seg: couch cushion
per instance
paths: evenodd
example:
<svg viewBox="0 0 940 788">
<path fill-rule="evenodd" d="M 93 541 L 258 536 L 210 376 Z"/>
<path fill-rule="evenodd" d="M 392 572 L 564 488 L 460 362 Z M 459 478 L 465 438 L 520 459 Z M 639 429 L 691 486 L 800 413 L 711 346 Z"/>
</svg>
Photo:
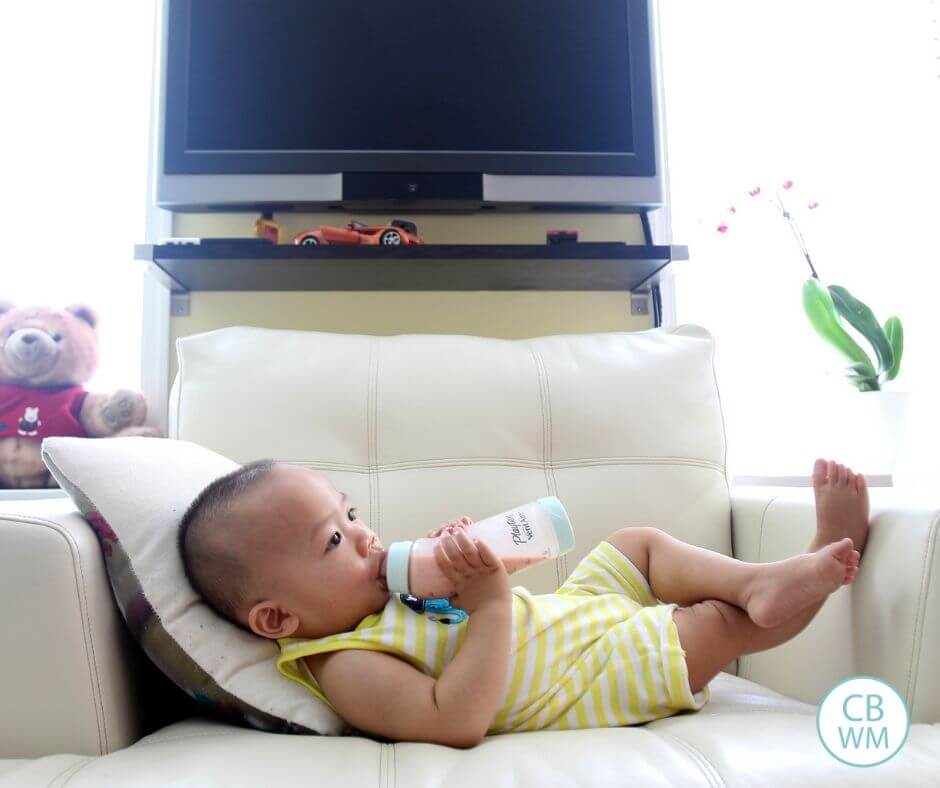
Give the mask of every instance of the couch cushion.
<svg viewBox="0 0 940 788">
<path fill-rule="evenodd" d="M 725 472 L 725 436 L 713 364 L 714 342 L 707 329 L 689 324 L 646 331 L 559 335 L 514 340 L 458 335 L 412 334 L 377 336 L 234 326 L 177 339 L 178 371 L 170 401 L 170 436 L 192 441 L 244 463 L 264 456 L 320 470 L 352 498 L 350 503 L 386 544 L 422 533 L 463 514 L 477 520 L 541 496 L 558 495 L 570 514 L 578 540 L 574 551 L 526 570 L 518 581 L 534 593 L 554 592 L 591 548 L 621 527 L 653 525 L 685 541 L 731 555 L 730 501 Z"/>
<path fill-rule="evenodd" d="M 250 634 L 215 614 L 194 591 L 187 580 L 177 546 L 179 519 L 205 485 L 239 467 L 234 461 L 188 441 L 138 437 L 102 439 L 51 437 L 42 442 L 42 460 L 97 534 L 111 586 L 132 637 L 162 672 L 192 697 L 206 704 L 212 712 L 232 722 L 275 732 L 339 734 L 347 727 L 330 708 L 297 684 L 282 677 L 276 669 L 277 643 Z"/>
<path fill-rule="evenodd" d="M 188 786 L 263 785 L 395 786 L 401 788 L 492 786 L 551 786 L 559 785 L 692 787 L 768 785 L 775 786 L 839 785 L 933 786 L 940 763 L 940 726 L 913 725 L 903 749 L 889 761 L 869 769 L 850 768 L 828 755 L 817 737 L 815 707 L 796 701 L 724 672 L 711 682 L 713 702 L 697 713 L 683 713 L 637 726 L 505 734 L 485 738 L 476 748 L 465 750 L 425 743 L 384 744 L 364 736 L 305 739 L 238 729 L 204 718 L 187 719 L 149 735 L 127 749 L 88 762 L 68 779 L 68 788 L 130 788 L 184 784 Z M 11 783 L 19 788 L 48 785 L 37 780 Z"/>
</svg>

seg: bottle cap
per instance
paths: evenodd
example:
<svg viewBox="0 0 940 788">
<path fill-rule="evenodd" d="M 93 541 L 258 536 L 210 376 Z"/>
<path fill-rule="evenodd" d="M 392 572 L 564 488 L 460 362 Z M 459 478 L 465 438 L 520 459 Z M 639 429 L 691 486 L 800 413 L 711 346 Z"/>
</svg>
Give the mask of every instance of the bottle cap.
<svg viewBox="0 0 940 788">
<path fill-rule="evenodd" d="M 537 499 L 540 504 L 549 512 L 557 539 L 559 547 L 559 555 L 563 555 L 573 549 L 575 545 L 575 539 L 573 529 L 565 507 L 556 496 L 548 496 Z"/>
<path fill-rule="evenodd" d="M 411 593 L 408 584 L 408 573 L 410 554 L 414 540 L 392 542 L 388 548 L 386 563 L 386 585 L 390 593 Z"/>
</svg>

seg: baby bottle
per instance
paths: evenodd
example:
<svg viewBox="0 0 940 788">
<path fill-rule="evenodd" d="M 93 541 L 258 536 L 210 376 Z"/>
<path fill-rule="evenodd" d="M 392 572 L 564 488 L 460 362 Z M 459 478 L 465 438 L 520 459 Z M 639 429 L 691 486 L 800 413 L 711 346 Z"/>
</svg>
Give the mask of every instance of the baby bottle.
<svg viewBox="0 0 940 788">
<path fill-rule="evenodd" d="M 463 529 L 469 539 L 485 541 L 502 561 L 509 574 L 536 563 L 567 553 L 575 546 L 574 533 L 565 508 L 557 497 L 549 495 L 471 524 Z M 441 537 L 393 542 L 388 547 L 379 574 L 384 577 L 389 593 L 405 593 L 421 599 L 449 598 L 456 592 L 456 588 L 438 566 L 434 553 L 435 546 Z"/>
</svg>

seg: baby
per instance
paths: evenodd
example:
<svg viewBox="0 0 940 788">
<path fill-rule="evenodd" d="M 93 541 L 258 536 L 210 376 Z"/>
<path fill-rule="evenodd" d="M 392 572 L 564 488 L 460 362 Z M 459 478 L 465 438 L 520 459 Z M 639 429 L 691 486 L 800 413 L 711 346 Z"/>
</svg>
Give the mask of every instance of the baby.
<svg viewBox="0 0 940 788">
<path fill-rule="evenodd" d="M 511 587 L 504 565 L 485 543 L 468 539 L 465 516 L 428 533 L 441 538 L 435 558 L 457 590 L 450 603 L 468 614 L 467 620 L 449 624 L 422 611 L 420 603 L 405 595 L 390 595 L 379 573 L 384 550 L 375 533 L 359 518 L 353 501 L 320 472 L 270 460 L 253 462 L 207 485 L 183 516 L 179 533 L 179 549 L 190 584 L 218 614 L 259 636 L 279 641 L 278 669 L 324 701 L 357 731 L 388 741 L 425 741 L 463 748 L 476 746 L 487 735 L 511 731 L 628 725 L 702 708 L 710 697 L 708 683 L 735 657 L 769 649 L 791 639 L 807 626 L 831 592 L 855 579 L 868 534 L 869 503 L 865 479 L 843 465 L 818 458 L 812 470 L 818 528 L 805 554 L 770 563 L 747 563 L 681 541 L 654 527 L 627 527 L 613 533 L 590 552 L 556 593 L 533 595 L 521 586 Z"/>
</svg>

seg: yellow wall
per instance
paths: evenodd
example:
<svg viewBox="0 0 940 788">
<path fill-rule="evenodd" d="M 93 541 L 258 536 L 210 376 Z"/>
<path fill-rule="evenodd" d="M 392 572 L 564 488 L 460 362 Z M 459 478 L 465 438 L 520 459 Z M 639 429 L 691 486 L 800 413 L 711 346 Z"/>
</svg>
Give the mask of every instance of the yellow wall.
<svg viewBox="0 0 940 788">
<path fill-rule="evenodd" d="M 629 293 L 613 291 L 389 291 L 221 292 L 191 292 L 189 316 L 171 318 L 170 384 L 177 373 L 175 338 L 233 325 L 384 335 L 411 333 L 448 333 L 513 338 L 555 334 L 645 330 L 652 326 L 650 316 L 631 317 Z M 324 224 L 342 226 L 353 219 L 371 224 L 397 218 L 414 221 L 423 240 L 428 244 L 511 243 L 544 244 L 547 228 L 576 228 L 582 241 L 622 241 L 633 244 L 644 243 L 638 214 L 477 213 L 473 214 L 425 214 L 408 211 L 394 214 L 367 213 L 275 214 L 282 229 L 281 243 L 289 243 L 295 233 Z M 256 213 L 175 214 L 173 234 L 181 237 L 253 236 Z"/>
</svg>

